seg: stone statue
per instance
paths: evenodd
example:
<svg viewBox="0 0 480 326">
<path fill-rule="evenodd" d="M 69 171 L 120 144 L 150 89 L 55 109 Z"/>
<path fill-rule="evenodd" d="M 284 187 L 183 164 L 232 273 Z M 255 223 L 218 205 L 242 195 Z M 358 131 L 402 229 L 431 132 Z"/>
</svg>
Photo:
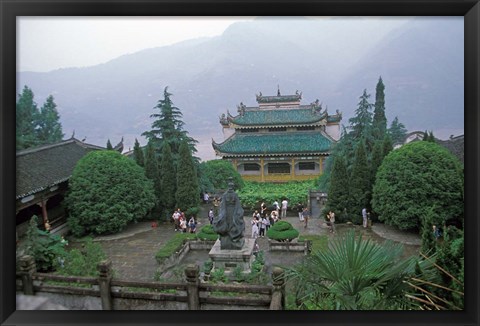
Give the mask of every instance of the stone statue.
<svg viewBox="0 0 480 326">
<path fill-rule="evenodd" d="M 213 221 L 213 228 L 220 236 L 220 244 L 222 250 L 239 250 L 243 248 L 244 244 L 244 237 L 245 225 L 243 217 L 244 211 L 242 207 L 238 196 L 233 188 L 234 186 L 232 178 L 229 178 L 228 186 L 228 190 L 223 194 L 220 206 L 220 210 L 218 216 L 215 217 Z"/>
</svg>

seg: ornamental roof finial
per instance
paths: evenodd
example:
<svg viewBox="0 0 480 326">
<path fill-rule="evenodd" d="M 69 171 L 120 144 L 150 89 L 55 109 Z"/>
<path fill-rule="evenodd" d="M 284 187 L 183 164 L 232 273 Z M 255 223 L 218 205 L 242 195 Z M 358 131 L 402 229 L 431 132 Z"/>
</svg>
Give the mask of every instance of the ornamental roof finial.
<svg viewBox="0 0 480 326">
<path fill-rule="evenodd" d="M 279 85 L 277 85 L 277 96 L 281 96 L 280 89 L 279 90 Z"/>
</svg>

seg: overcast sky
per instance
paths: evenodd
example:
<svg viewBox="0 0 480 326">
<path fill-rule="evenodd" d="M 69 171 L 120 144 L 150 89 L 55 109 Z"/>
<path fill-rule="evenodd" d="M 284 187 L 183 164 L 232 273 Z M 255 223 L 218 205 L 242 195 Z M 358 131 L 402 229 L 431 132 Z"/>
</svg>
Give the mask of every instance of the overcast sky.
<svg viewBox="0 0 480 326">
<path fill-rule="evenodd" d="M 125 54 L 132 53 L 148 48 L 170 45 L 188 39 L 221 35 L 228 26 L 237 21 L 251 20 L 251 17 L 53 17 L 44 16 L 40 17 L 17 17 L 17 71 L 30 71 L 43 72 L 61 68 L 90 66 L 106 62 Z"/>
</svg>

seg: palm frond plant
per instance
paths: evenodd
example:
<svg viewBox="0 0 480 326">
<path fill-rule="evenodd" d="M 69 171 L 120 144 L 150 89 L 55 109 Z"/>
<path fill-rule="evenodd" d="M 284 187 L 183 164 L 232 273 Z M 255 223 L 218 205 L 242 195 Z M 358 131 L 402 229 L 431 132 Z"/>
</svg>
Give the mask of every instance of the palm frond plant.
<svg viewBox="0 0 480 326">
<path fill-rule="evenodd" d="M 369 239 L 365 240 L 360 234 L 357 238 L 353 229 L 343 237 L 338 237 L 332 241 L 326 251 L 314 251 L 302 264 L 286 270 L 288 282 L 293 282 L 296 293 L 296 308 L 314 310 L 375 310 L 410 309 L 414 307 L 412 301 L 406 298 L 405 293 L 411 288 L 404 281 L 417 274 L 419 266 L 422 270 L 427 267 L 427 262 L 414 257 L 402 259 L 403 246 L 392 242 L 387 242 L 381 245 L 376 243 Z"/>
</svg>

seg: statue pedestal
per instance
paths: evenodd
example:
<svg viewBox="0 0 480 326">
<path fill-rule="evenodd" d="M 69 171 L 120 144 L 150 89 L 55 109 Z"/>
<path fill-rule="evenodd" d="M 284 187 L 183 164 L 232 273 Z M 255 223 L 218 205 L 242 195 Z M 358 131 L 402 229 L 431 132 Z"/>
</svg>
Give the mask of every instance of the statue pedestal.
<svg viewBox="0 0 480 326">
<path fill-rule="evenodd" d="M 251 272 L 251 265 L 255 258 L 253 254 L 255 243 L 255 239 L 250 239 L 244 238 L 245 242 L 243 248 L 240 250 L 221 250 L 220 240 L 217 240 L 212 248 L 209 253 L 209 256 L 213 263 L 213 270 L 218 269 L 224 269 L 225 275 L 231 279 L 235 278 L 234 277 L 234 270 L 239 268 L 241 272 L 246 274 Z"/>
</svg>

